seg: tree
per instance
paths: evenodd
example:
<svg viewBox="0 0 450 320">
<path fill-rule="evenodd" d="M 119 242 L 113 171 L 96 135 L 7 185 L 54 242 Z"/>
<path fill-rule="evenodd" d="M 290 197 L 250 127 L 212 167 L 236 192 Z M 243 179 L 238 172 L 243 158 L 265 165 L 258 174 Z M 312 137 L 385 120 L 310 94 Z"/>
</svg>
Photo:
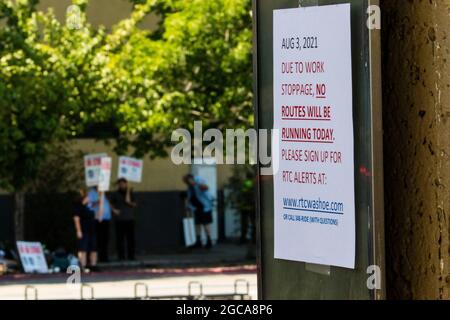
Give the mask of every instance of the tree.
<svg viewBox="0 0 450 320">
<path fill-rule="evenodd" d="M 6 26 L 0 29 L 0 187 L 15 193 L 16 239 L 23 239 L 24 193 L 30 189 L 49 153 L 52 145 L 77 137 L 94 124 L 111 124 L 118 154 L 132 148 L 136 156 L 164 156 L 170 143 L 171 132 L 180 127 L 191 128 L 194 120 L 204 120 L 204 127 L 249 127 L 253 121 L 251 83 L 251 0 L 182 1 L 178 0 L 148 0 L 136 1 L 131 17 L 120 22 L 108 33 L 102 28 L 94 29 L 87 23 L 85 12 L 88 0 L 72 0 L 81 10 L 81 29 L 72 30 L 68 25 L 58 22 L 52 11 L 42 12 L 36 10 L 37 0 L 3 0 L 0 4 L 0 19 Z M 138 29 L 138 24 L 151 10 L 162 18 L 158 29 L 152 32 Z"/>
<path fill-rule="evenodd" d="M 115 114 L 121 120 L 121 133 L 120 144 L 125 148 L 131 146 L 141 154 L 164 155 L 167 147 L 171 144 L 170 139 L 172 130 L 180 128 L 192 129 L 194 120 L 203 121 L 203 127 L 226 128 L 247 128 L 253 126 L 252 89 L 252 57 L 251 0 L 217 0 L 213 1 L 195 0 L 190 1 L 174 0 L 160 0 L 154 3 L 153 11 L 161 17 L 159 28 L 153 32 L 137 30 L 115 60 L 116 69 L 127 74 L 125 78 L 130 79 L 129 88 L 133 98 L 121 105 Z M 141 3 L 145 0 L 138 0 L 134 3 Z"/>
<path fill-rule="evenodd" d="M 108 110 L 121 103 L 124 95 L 119 84 L 123 79 L 117 78 L 111 69 L 111 58 L 123 45 L 134 30 L 136 25 L 150 9 L 152 0 L 136 7 L 130 18 L 119 23 L 109 35 L 102 28 L 95 30 L 87 23 L 84 11 L 87 4 L 87 0 L 73 0 L 82 10 L 81 20 L 82 28 L 78 30 L 71 30 L 64 24 L 58 22 L 50 9 L 47 13 L 36 11 L 37 0 L 5 0 L 0 3 L 0 20 L 7 25 L 0 30 L 0 187 L 15 193 L 15 227 L 16 239 L 23 239 L 24 194 L 49 154 L 52 145 L 82 133 L 87 123 L 107 121 L 109 116 Z"/>
</svg>

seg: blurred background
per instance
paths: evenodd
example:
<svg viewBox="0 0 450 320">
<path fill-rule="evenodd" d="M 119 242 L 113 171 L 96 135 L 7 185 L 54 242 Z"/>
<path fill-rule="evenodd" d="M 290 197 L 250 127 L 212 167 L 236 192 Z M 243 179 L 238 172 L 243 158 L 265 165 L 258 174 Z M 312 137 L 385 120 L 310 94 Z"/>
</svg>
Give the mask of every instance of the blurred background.
<svg viewBox="0 0 450 320">
<path fill-rule="evenodd" d="M 112 158 L 111 193 L 116 188 L 118 156 L 132 156 L 143 160 L 143 182 L 131 184 L 138 205 L 135 219 L 136 261 L 118 261 L 117 255 L 114 223 L 110 224 L 109 259 L 100 263 L 98 272 L 87 275 L 90 281 L 120 281 L 130 278 L 137 280 L 159 274 L 237 274 L 227 284 L 233 289 L 234 280 L 243 274 L 256 291 L 254 230 L 255 168 L 249 165 L 175 165 L 170 159 L 172 131 L 182 128 L 192 131 L 195 121 L 202 121 L 203 129 L 216 128 L 248 129 L 253 127 L 252 91 L 252 22 L 250 0 L 185 1 L 169 0 L 0 0 L 0 262 L 0 298 L 23 298 L 23 284 L 34 285 L 66 281 L 64 262 L 77 253 L 77 242 L 73 219 L 73 198 L 85 183 L 83 156 L 103 153 Z M 199 175 L 206 180 L 214 199 L 212 233 L 214 247 L 208 251 L 188 247 L 185 242 L 183 220 L 186 216 L 186 186 L 181 178 L 188 173 Z M 24 275 L 16 245 L 17 240 L 41 243 L 51 275 Z M 16 294 L 8 287 L 19 282 Z"/>
</svg>

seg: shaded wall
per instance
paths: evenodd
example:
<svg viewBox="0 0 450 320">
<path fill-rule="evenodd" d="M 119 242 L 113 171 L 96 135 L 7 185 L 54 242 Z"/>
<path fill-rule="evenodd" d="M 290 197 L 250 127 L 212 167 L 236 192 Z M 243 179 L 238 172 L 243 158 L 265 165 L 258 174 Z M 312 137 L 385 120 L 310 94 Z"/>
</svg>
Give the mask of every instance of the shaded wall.
<svg viewBox="0 0 450 320">
<path fill-rule="evenodd" d="M 87 10 L 88 22 L 92 24 L 95 28 L 101 25 L 109 29 L 120 21 L 129 17 L 132 10 L 132 5 L 129 0 L 89 0 Z M 39 9 L 44 11 L 51 7 L 60 22 L 64 22 L 65 20 L 67 8 L 72 4 L 72 0 L 40 0 Z M 158 20 L 154 15 L 148 15 L 141 24 L 140 27 L 144 29 L 154 30 L 157 26 Z"/>
<path fill-rule="evenodd" d="M 382 28 L 383 44 L 383 97 L 385 141 L 385 155 L 386 247 L 388 298 L 406 299 L 447 299 L 449 295 L 449 239 L 450 173 L 449 159 L 450 149 L 450 58 L 449 47 L 450 35 L 449 0 L 382 0 L 383 22 Z"/>
<path fill-rule="evenodd" d="M 14 223 L 12 214 L 14 206 L 14 200 L 12 196 L 0 196 L 0 243 L 9 244 L 13 241 L 14 237 Z"/>
<path fill-rule="evenodd" d="M 184 209 L 184 203 L 180 196 L 180 192 L 155 192 L 151 193 L 136 193 L 136 199 L 140 207 L 137 209 L 136 228 L 136 243 L 138 252 L 149 252 L 170 250 L 171 251 L 178 250 L 184 247 L 184 242 L 182 225 L 182 221 Z"/>
<path fill-rule="evenodd" d="M 184 191 L 186 187 L 182 180 L 183 176 L 191 171 L 191 165 L 176 165 L 171 161 L 170 156 L 171 149 L 168 149 L 169 157 L 152 159 L 148 157 L 143 158 L 144 163 L 142 183 L 132 185 L 135 191 L 144 192 L 177 191 Z M 109 144 L 93 139 L 75 139 L 71 141 L 73 149 L 82 151 L 83 154 L 96 153 L 106 153 L 113 159 L 113 167 L 111 181 L 117 180 L 118 156 L 114 151 L 115 142 L 111 140 Z M 228 184 L 229 180 L 233 173 L 234 165 L 217 165 L 217 177 L 218 189 L 222 189 Z M 177 145 L 174 142 L 173 146 Z"/>
<path fill-rule="evenodd" d="M 137 252 L 141 254 L 159 252 L 176 252 L 184 247 L 182 223 L 184 204 L 179 191 L 171 192 L 141 192 L 135 194 L 139 207 L 136 211 L 136 240 Z M 30 241 L 38 241 L 44 243 L 51 251 L 61 247 L 70 252 L 76 252 L 76 241 L 73 220 L 72 203 L 73 195 L 55 194 L 57 195 L 27 195 L 26 199 L 25 228 L 25 240 Z M 8 195 L 0 196 L 0 242 L 6 242 L 13 243 L 14 239 L 13 230 L 13 197 Z M 110 251 L 114 258 L 115 250 L 114 227 L 112 223 L 111 228 Z"/>
</svg>

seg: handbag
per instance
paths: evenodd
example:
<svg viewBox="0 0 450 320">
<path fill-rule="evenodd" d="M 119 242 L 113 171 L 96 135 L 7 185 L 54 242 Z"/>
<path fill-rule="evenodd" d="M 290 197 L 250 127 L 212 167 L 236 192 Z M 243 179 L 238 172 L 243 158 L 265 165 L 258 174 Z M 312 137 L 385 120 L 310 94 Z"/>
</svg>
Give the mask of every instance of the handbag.
<svg viewBox="0 0 450 320">
<path fill-rule="evenodd" d="M 196 241 L 195 221 L 192 215 L 187 215 L 183 220 L 183 227 L 185 244 L 186 248 L 194 245 Z"/>
</svg>

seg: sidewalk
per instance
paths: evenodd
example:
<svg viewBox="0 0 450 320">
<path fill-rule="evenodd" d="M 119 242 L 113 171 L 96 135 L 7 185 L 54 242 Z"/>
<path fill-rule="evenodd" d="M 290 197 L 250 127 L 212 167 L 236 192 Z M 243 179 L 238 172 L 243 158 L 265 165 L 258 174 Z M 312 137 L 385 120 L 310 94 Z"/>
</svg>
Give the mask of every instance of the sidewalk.
<svg viewBox="0 0 450 320">
<path fill-rule="evenodd" d="M 229 243 L 215 245 L 211 250 L 203 249 L 188 249 L 184 252 L 173 254 L 154 254 L 142 256 L 138 256 L 137 261 L 113 261 L 106 263 L 100 263 L 99 267 L 104 270 L 111 270 L 137 268 L 184 268 L 197 267 L 226 266 L 232 266 L 250 264 L 256 264 L 256 259 L 248 259 L 248 246 Z"/>
<path fill-rule="evenodd" d="M 255 259 L 247 259 L 247 254 L 248 246 L 245 245 L 241 246 L 234 244 L 221 244 L 212 248 L 211 250 L 201 249 L 190 250 L 186 252 L 177 254 L 157 254 L 140 257 L 135 261 L 113 261 L 108 263 L 104 263 L 99 265 L 101 272 L 94 272 L 83 275 L 84 281 L 94 282 L 157 278 L 162 277 L 187 276 L 215 275 L 252 274 L 256 272 Z M 62 283 L 66 281 L 68 276 L 66 273 L 50 274 L 24 274 L 23 273 L 0 276 L 0 286 L 15 284 Z"/>
<path fill-rule="evenodd" d="M 148 293 L 148 297 L 169 296 L 188 296 L 190 291 L 190 283 L 195 282 L 196 285 L 192 287 L 192 294 L 199 294 L 199 291 L 206 295 L 221 294 L 232 294 L 238 292 L 248 292 L 250 299 L 257 299 L 257 281 L 255 271 L 243 273 L 241 272 L 230 274 L 196 274 L 172 276 L 166 276 L 149 278 L 142 275 L 132 279 L 117 277 L 110 279 L 98 279 L 95 282 L 92 276 L 87 277 L 83 276 L 82 281 L 86 287 L 81 287 L 80 285 L 66 284 L 65 279 L 62 279 L 58 282 L 47 282 L 34 281 L 27 283 L 19 281 L 8 284 L 0 285 L 0 300 L 23 300 L 26 296 L 25 292 L 29 293 L 28 299 L 34 299 L 36 292 L 38 300 L 62 300 L 71 299 L 78 300 L 84 297 L 84 299 L 131 299 L 144 296 Z M 240 281 L 238 288 L 235 284 L 237 280 Z M 27 287 L 27 285 L 32 285 L 32 287 Z M 139 287 L 135 286 L 139 283 Z M 201 284 L 201 288 L 197 285 Z"/>
</svg>

